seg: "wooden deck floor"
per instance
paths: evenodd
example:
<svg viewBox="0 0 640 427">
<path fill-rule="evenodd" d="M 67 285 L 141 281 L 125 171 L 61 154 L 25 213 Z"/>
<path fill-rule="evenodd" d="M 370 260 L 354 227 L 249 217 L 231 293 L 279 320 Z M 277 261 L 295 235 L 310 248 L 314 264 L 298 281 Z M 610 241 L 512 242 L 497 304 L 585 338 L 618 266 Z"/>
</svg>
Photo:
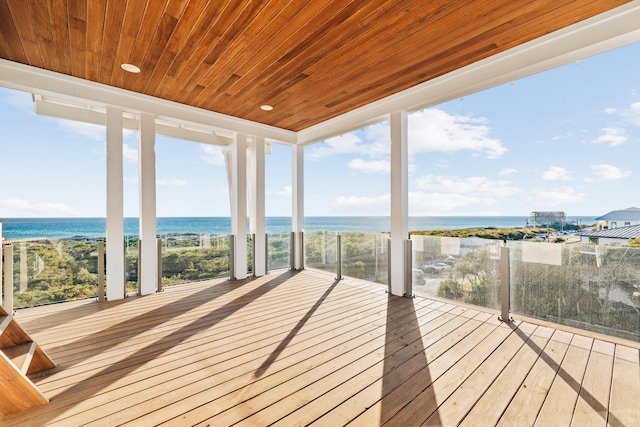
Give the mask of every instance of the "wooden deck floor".
<svg viewBox="0 0 640 427">
<path fill-rule="evenodd" d="M 640 370 L 638 349 L 519 321 L 509 325 L 498 321 L 496 315 L 429 299 L 389 297 L 379 285 L 352 279 L 335 282 L 332 275 L 312 270 L 293 273 L 281 270 L 262 278 L 231 283 L 219 280 L 174 287 L 154 295 L 104 303 L 86 301 L 22 310 L 15 317 L 60 366 L 33 380 L 50 400 L 50 404 L 0 420 L 0 425 L 151 425 L 254 426 L 277 425 L 359 426 L 482 425 L 600 426 L 640 424 Z"/>
</svg>

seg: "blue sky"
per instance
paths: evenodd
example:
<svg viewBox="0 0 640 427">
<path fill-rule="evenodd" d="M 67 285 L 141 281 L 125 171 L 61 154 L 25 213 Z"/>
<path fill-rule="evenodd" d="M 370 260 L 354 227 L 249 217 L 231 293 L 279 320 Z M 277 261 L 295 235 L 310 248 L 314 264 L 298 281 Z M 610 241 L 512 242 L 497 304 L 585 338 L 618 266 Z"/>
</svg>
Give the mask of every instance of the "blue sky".
<svg viewBox="0 0 640 427">
<path fill-rule="evenodd" d="M 611 210 L 640 205 L 638 186 L 640 150 L 640 44 L 635 44 L 567 65 L 409 115 L 409 163 L 410 215 L 527 215 L 534 210 L 561 210 L 572 216 L 603 214 Z M 104 128 L 34 115 L 30 94 L 0 88 L 0 125 L 4 133 L 1 140 L 0 217 L 101 217 L 105 215 L 105 143 Z M 305 148 L 305 215 L 312 216 L 353 215 L 389 215 L 389 124 L 382 123 Z M 159 216 L 229 216 L 229 204 L 225 168 L 220 148 L 158 136 L 156 140 L 157 210 Z M 291 214 L 291 148 L 276 144 L 266 160 L 267 216 L 287 216 Z M 125 216 L 138 216 L 136 132 L 124 132 Z"/>
</svg>

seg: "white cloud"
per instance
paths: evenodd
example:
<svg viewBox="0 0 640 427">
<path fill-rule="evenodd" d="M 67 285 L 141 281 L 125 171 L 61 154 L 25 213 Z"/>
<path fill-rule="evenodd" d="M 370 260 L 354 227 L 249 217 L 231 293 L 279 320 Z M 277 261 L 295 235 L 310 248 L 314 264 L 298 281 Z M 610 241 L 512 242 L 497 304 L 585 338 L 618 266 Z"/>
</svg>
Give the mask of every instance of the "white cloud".
<svg viewBox="0 0 640 427">
<path fill-rule="evenodd" d="M 56 121 L 61 128 L 65 130 L 79 135 L 85 137 L 98 141 L 104 142 L 106 139 L 106 131 L 104 126 L 81 122 L 69 120 L 60 119 L 56 119 Z"/>
<path fill-rule="evenodd" d="M 449 167 L 449 163 L 448 161 L 440 160 L 435 166 L 439 168 L 447 168 Z"/>
<path fill-rule="evenodd" d="M 494 182 L 486 177 L 479 176 L 462 178 L 451 176 L 446 176 L 426 175 L 416 179 L 416 185 L 418 189 L 422 191 L 443 194 L 460 194 L 477 196 L 489 200 L 513 195 L 519 193 L 520 189 L 511 185 L 509 181 L 498 180 Z"/>
<path fill-rule="evenodd" d="M 507 150 L 498 139 L 489 137 L 490 129 L 486 124 L 486 120 L 460 115 L 455 116 L 437 108 L 434 108 L 410 114 L 408 134 L 410 155 L 421 152 L 431 152 L 435 151 L 449 153 L 467 150 L 493 158 L 502 156 Z M 329 139 L 308 149 L 307 156 L 311 161 L 337 154 L 354 154 L 367 155 L 374 159 L 387 159 L 390 151 L 390 125 L 388 121 L 369 126 L 365 130 L 364 141 L 354 132 Z"/>
<path fill-rule="evenodd" d="M 628 107 L 630 108 L 624 111 L 623 116 L 629 120 L 632 123 L 637 126 L 640 126 L 640 102 L 636 102 L 632 104 Z"/>
<path fill-rule="evenodd" d="M 507 150 L 500 140 L 489 137 L 490 129 L 486 124 L 486 119 L 460 115 L 455 116 L 436 108 L 432 108 L 411 115 L 409 121 L 409 148 L 412 153 L 436 151 L 448 153 L 452 153 L 464 150 L 468 150 L 484 154 L 487 158 L 496 158 L 505 154 Z"/>
<path fill-rule="evenodd" d="M 136 148 L 133 148 L 129 147 L 125 142 L 123 145 L 123 159 L 132 162 L 137 162 L 138 160 L 138 153 Z"/>
<path fill-rule="evenodd" d="M 225 157 L 222 151 L 221 147 L 210 145 L 204 144 L 200 144 L 202 151 L 201 159 L 210 164 L 215 165 L 225 165 Z"/>
<path fill-rule="evenodd" d="M 24 199 L 13 198 L 11 199 L 0 200 L 0 216 L 11 217 L 76 217 L 82 214 L 76 209 L 63 203 L 33 203 Z"/>
<path fill-rule="evenodd" d="M 544 172 L 542 176 L 544 180 L 549 180 L 553 181 L 562 180 L 566 181 L 571 179 L 569 172 L 567 169 L 560 167 L 551 167 L 546 171 Z"/>
<path fill-rule="evenodd" d="M 368 173 L 390 172 L 390 162 L 387 160 L 371 160 L 369 161 L 361 159 L 353 159 L 348 163 L 348 167 L 357 171 Z"/>
<path fill-rule="evenodd" d="M 605 180 L 618 180 L 631 175 L 632 171 L 626 171 L 617 167 L 611 165 L 603 164 L 597 165 L 591 165 L 591 168 L 598 177 Z"/>
<path fill-rule="evenodd" d="M 516 169 L 512 168 L 505 168 L 501 170 L 499 174 L 501 176 L 509 176 L 514 174 L 518 172 Z"/>
<path fill-rule="evenodd" d="M 185 180 L 178 179 L 175 179 L 171 180 L 157 180 L 156 183 L 159 186 L 184 186 L 188 184 L 189 183 Z"/>
<path fill-rule="evenodd" d="M 608 128 L 602 128 L 601 131 L 602 134 L 596 139 L 592 142 L 597 143 L 607 143 L 611 147 L 620 145 L 624 144 L 627 140 L 627 136 L 625 134 L 625 130 L 621 128 L 612 127 Z"/>
<path fill-rule="evenodd" d="M 472 206 L 476 208 L 480 205 L 484 206 L 488 205 L 492 205 L 496 203 L 496 199 L 487 199 L 478 196 L 466 194 L 439 193 L 441 192 L 428 193 L 419 191 L 409 193 L 409 207 L 411 215 L 422 216 L 429 216 L 450 215 L 452 211 L 465 206 Z"/>
<path fill-rule="evenodd" d="M 578 192 L 575 188 L 566 186 L 568 187 L 561 187 L 548 190 L 538 189 L 534 189 L 531 191 L 532 195 L 525 200 L 525 203 L 530 206 L 534 206 L 535 209 L 546 208 L 552 208 L 569 204 L 581 202 L 585 199 L 585 194 Z"/>
<path fill-rule="evenodd" d="M 370 144 L 365 144 L 360 137 L 353 133 L 350 133 L 328 139 L 321 143 L 316 144 L 308 148 L 307 154 L 307 158 L 311 160 L 315 160 L 341 154 L 371 154 L 371 149 Z"/>
<path fill-rule="evenodd" d="M 615 114 L 617 110 L 614 108 L 607 108 L 604 110 L 605 114 L 609 114 L 610 115 Z"/>
<path fill-rule="evenodd" d="M 283 196 L 288 197 L 292 196 L 292 187 L 290 186 L 285 186 L 282 190 L 276 191 L 268 191 L 267 193 L 268 195 Z"/>
</svg>

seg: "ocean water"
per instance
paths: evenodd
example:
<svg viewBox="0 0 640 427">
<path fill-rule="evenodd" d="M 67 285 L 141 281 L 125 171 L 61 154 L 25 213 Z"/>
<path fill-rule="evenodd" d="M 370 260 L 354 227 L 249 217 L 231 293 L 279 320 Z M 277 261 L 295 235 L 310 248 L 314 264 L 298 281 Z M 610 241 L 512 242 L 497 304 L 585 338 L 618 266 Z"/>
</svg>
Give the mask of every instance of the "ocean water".
<svg viewBox="0 0 640 427">
<path fill-rule="evenodd" d="M 62 238 L 78 236 L 96 237 L 105 235 L 106 226 L 104 218 L 1 218 L 3 238 L 10 239 L 46 237 L 51 238 Z M 525 216 L 453 216 L 449 217 L 409 217 L 409 231 L 441 229 L 458 229 L 480 227 L 499 227 L 512 228 L 525 226 L 529 217 Z M 390 217 L 365 217 L 343 216 L 341 217 L 305 217 L 304 229 L 308 232 L 323 230 L 346 232 L 381 232 L 390 230 Z M 157 221 L 157 234 L 178 233 L 227 234 L 231 233 L 231 221 L 229 217 L 159 217 Z M 266 217 L 266 232 L 272 235 L 291 232 L 291 217 Z M 125 218 L 124 228 L 126 236 L 138 234 L 138 218 Z M 594 224 L 595 216 L 567 216 L 567 223 Z"/>
</svg>

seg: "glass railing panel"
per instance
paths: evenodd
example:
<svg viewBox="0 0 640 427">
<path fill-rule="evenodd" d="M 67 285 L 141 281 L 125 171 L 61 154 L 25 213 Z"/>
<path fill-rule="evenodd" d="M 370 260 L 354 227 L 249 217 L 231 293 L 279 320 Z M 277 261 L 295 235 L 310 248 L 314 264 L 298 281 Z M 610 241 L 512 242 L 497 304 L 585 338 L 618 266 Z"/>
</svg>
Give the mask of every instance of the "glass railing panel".
<svg viewBox="0 0 640 427">
<path fill-rule="evenodd" d="M 136 294 L 138 290 L 139 262 L 139 235 L 126 235 L 125 240 L 125 294 Z"/>
<path fill-rule="evenodd" d="M 387 248 L 388 234 L 379 233 L 341 232 L 342 250 L 342 271 L 343 275 L 362 279 L 374 282 L 386 284 L 388 281 L 388 252 Z"/>
<path fill-rule="evenodd" d="M 98 238 L 75 237 L 66 239 L 44 239 L 32 241 L 16 241 L 12 243 L 13 249 L 13 271 L 14 291 L 13 300 L 14 308 L 28 307 L 94 297 L 98 295 Z"/>
<path fill-rule="evenodd" d="M 267 266 L 268 270 L 273 270 L 285 268 L 289 268 L 290 264 L 290 239 L 291 241 L 290 233 L 282 233 L 278 234 L 267 234 Z"/>
<path fill-rule="evenodd" d="M 337 233 L 330 231 L 305 232 L 304 241 L 305 267 L 336 273 L 336 263 L 337 259 L 336 254 L 336 240 Z"/>
<path fill-rule="evenodd" d="M 511 312 L 600 333 L 640 342 L 640 248 L 578 244 L 530 243 L 509 242 L 510 251 L 511 297 Z"/>
<path fill-rule="evenodd" d="M 254 245 L 253 247 L 254 236 L 251 234 L 247 234 L 247 269 L 247 275 L 252 277 L 253 273 L 253 267 Z"/>
<path fill-rule="evenodd" d="M 229 236 L 220 234 L 173 233 L 160 236 L 162 240 L 162 286 L 168 286 L 208 279 L 229 276 Z"/>
<path fill-rule="evenodd" d="M 438 296 L 497 310 L 500 306 L 500 247 L 504 244 L 498 240 L 475 238 L 462 238 L 412 235 L 412 263 L 413 267 L 412 276 L 414 293 L 425 296 Z"/>
</svg>

